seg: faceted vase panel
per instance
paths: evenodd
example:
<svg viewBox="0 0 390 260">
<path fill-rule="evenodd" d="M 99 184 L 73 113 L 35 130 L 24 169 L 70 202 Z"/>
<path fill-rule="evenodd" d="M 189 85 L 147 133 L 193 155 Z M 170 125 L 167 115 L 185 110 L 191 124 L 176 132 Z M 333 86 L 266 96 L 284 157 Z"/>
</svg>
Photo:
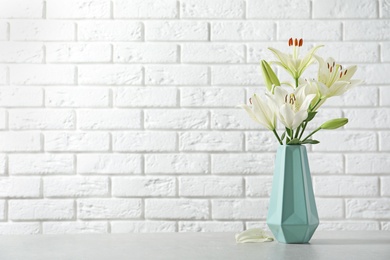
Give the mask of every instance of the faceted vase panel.
<svg viewBox="0 0 390 260">
<path fill-rule="evenodd" d="M 280 145 L 277 151 L 273 181 L 267 220 L 267 224 L 278 242 L 287 243 L 308 243 L 319 224 L 318 214 L 316 207 L 307 155 L 306 147 L 302 145 Z"/>
</svg>

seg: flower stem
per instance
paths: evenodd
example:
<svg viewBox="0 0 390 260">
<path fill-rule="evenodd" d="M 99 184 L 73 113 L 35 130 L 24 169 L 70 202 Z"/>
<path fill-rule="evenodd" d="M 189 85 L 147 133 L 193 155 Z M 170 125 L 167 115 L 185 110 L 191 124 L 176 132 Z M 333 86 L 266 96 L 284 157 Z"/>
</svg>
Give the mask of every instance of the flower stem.
<svg viewBox="0 0 390 260">
<path fill-rule="evenodd" d="M 300 78 L 295 78 L 295 88 L 298 88 L 298 79 Z"/>
<path fill-rule="evenodd" d="M 280 138 L 275 129 L 273 129 L 273 132 L 275 135 L 280 144 L 283 145 L 283 144 Z"/>
<path fill-rule="evenodd" d="M 308 123 L 309 122 L 304 122 L 304 123 L 303 127 L 299 136 L 299 139 L 301 139 L 305 130 Z"/>
<path fill-rule="evenodd" d="M 318 128 L 311 133 L 305 138 L 301 141 L 303 142 L 306 141 L 306 140 L 320 130 L 321 130 L 321 127 Z"/>
</svg>

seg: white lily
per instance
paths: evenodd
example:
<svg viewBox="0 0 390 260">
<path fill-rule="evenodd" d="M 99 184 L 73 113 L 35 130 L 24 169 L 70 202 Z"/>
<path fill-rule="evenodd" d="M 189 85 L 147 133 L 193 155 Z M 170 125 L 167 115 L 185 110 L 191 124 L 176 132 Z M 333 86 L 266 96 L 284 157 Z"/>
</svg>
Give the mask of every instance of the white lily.
<svg viewBox="0 0 390 260">
<path fill-rule="evenodd" d="M 276 126 L 276 119 L 275 108 L 273 103 L 267 96 L 264 100 L 257 95 L 255 94 L 251 97 L 250 101 L 252 105 L 251 106 L 244 104 L 239 106 L 243 108 L 244 108 L 249 115 L 251 119 L 267 128 L 272 131 L 275 130 Z"/>
<path fill-rule="evenodd" d="M 334 96 L 338 96 L 343 94 L 358 84 L 363 82 L 360 80 L 351 80 L 357 69 L 356 65 L 348 67 L 343 69 L 341 65 L 336 63 L 333 58 L 328 58 L 326 62 L 319 56 L 313 55 L 319 63 L 318 80 L 316 83 L 317 88 L 321 95 L 321 97 L 325 99 Z"/>
<path fill-rule="evenodd" d="M 288 93 L 284 88 L 280 87 L 276 87 L 274 91 L 273 100 L 278 108 L 276 115 L 279 120 L 289 129 L 294 130 L 308 117 L 308 109 L 312 101 L 316 96 L 315 94 L 307 94 L 306 89 L 307 85 L 301 85 L 292 93 Z"/>
<path fill-rule="evenodd" d="M 317 49 L 323 46 L 323 45 L 316 46 L 309 51 L 304 58 L 300 59 L 299 56 L 299 49 L 303 44 L 303 39 L 294 39 L 290 38 L 288 44 L 293 47 L 293 54 L 287 54 L 273 48 L 269 48 L 275 55 L 279 60 L 279 61 L 273 63 L 278 65 L 285 69 L 293 78 L 297 81 L 302 74 L 309 65 L 314 62 L 313 56 Z"/>
</svg>

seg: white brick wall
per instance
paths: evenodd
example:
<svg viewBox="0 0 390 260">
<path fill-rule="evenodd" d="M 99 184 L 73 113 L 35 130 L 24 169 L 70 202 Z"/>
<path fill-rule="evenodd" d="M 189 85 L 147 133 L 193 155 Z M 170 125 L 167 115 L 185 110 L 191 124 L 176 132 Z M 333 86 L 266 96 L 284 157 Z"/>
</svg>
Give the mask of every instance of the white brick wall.
<svg viewBox="0 0 390 260">
<path fill-rule="evenodd" d="M 259 61 L 272 58 L 267 46 L 287 50 L 286 40 L 291 37 L 304 37 L 306 49 L 320 43 L 326 44 L 320 53 L 347 64 L 358 64 L 357 78 L 364 79 L 364 84 L 345 95 L 329 101 L 312 124 L 317 125 L 331 117 L 347 116 L 350 122 L 342 130 L 318 132 L 321 144 L 309 148 L 309 158 L 322 230 L 390 230 L 390 67 L 390 3 L 385 0 L 143 0 L 0 0 L 0 234 L 116 233 L 147 232 L 237 232 L 250 227 L 265 227 L 271 185 L 276 143 L 272 134 L 256 125 L 236 105 L 246 102 L 251 93 L 264 91 Z"/>
</svg>

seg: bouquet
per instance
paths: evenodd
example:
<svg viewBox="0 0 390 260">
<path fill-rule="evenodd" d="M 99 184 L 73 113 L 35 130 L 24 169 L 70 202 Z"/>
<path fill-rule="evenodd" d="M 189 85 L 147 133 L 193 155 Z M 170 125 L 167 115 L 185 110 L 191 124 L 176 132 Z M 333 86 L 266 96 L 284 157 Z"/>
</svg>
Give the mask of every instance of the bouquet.
<svg viewBox="0 0 390 260">
<path fill-rule="evenodd" d="M 255 94 L 249 99 L 250 105 L 241 105 L 253 120 L 272 131 L 280 144 L 294 145 L 307 144 L 316 144 L 320 142 L 312 138 L 315 133 L 322 129 L 336 129 L 348 123 L 348 118 L 339 118 L 330 120 L 324 123 L 305 137 L 304 133 L 309 122 L 314 119 L 320 107 L 330 98 L 336 96 L 340 96 L 355 86 L 361 84 L 362 80 L 351 79 L 355 73 L 357 69 L 356 65 L 345 68 L 336 62 L 332 57 L 325 60 L 314 53 L 324 45 L 320 45 L 313 48 L 301 59 L 299 55 L 299 51 L 303 44 L 303 40 L 290 38 L 288 44 L 292 49 L 292 54 L 287 54 L 273 48 L 268 48 L 278 60 L 269 62 L 262 60 L 261 63 L 262 73 L 267 90 L 264 95 L 259 95 Z M 292 82 L 280 82 L 270 64 L 280 67 L 287 72 L 292 78 Z M 315 62 L 318 64 L 318 74 L 316 79 L 302 79 L 301 77 L 304 71 Z M 285 130 L 280 136 L 276 130 L 277 120 L 285 126 Z"/>
</svg>

